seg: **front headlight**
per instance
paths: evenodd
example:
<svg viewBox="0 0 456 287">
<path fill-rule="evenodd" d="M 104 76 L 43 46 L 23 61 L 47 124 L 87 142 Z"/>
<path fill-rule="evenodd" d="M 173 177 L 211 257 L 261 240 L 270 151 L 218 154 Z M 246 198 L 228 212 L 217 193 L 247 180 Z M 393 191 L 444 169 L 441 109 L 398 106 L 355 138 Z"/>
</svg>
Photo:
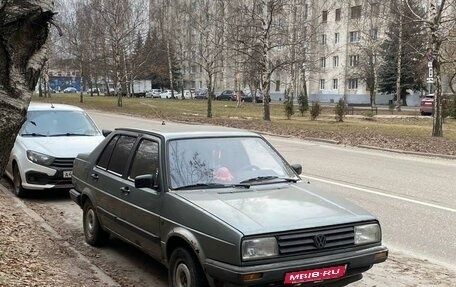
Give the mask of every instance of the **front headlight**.
<svg viewBox="0 0 456 287">
<path fill-rule="evenodd" d="M 381 240 L 381 233 L 380 226 L 377 224 L 367 224 L 369 225 L 365 225 L 355 226 L 355 245 L 359 245 L 373 243 L 382 241 Z"/>
<path fill-rule="evenodd" d="M 48 166 L 52 164 L 54 160 L 54 157 L 34 151 L 28 150 L 27 153 L 27 158 L 31 161 L 37 164 L 45 166 Z"/>
<path fill-rule="evenodd" d="M 268 238 L 263 238 L 249 239 L 242 241 L 242 260 L 248 260 L 259 259 L 267 257 L 276 256 L 278 255 L 278 247 L 276 239 L 273 237 L 266 237 Z"/>
</svg>

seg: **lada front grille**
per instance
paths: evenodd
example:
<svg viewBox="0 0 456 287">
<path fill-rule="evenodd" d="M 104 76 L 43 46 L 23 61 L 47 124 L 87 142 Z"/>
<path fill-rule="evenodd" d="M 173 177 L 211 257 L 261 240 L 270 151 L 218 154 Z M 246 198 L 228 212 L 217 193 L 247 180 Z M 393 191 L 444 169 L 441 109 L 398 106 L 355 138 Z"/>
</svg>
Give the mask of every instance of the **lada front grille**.
<svg viewBox="0 0 456 287">
<path fill-rule="evenodd" d="M 60 169 L 71 169 L 73 168 L 73 164 L 74 158 L 55 158 L 51 166 L 52 167 Z"/>
<path fill-rule="evenodd" d="M 323 229 L 290 233 L 280 235 L 276 236 L 279 247 L 279 251 L 281 255 L 291 255 L 301 253 L 312 253 L 334 249 L 340 249 L 354 246 L 354 226 L 347 226 L 345 227 L 338 227 L 330 229 Z"/>
</svg>

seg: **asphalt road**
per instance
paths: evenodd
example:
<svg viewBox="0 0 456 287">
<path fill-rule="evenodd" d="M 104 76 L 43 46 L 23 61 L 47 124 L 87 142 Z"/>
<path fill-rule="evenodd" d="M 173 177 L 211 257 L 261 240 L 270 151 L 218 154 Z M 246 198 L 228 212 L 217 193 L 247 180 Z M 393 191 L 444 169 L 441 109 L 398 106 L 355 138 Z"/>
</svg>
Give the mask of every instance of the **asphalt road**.
<svg viewBox="0 0 456 287">
<path fill-rule="evenodd" d="M 333 190 L 335 195 L 347 198 L 370 211 L 378 217 L 382 225 L 384 244 L 390 248 L 391 261 L 374 267 L 361 283 L 356 283 L 352 286 L 456 286 L 456 268 L 454 264 L 456 256 L 456 160 L 450 160 L 398 154 L 305 141 L 289 138 L 266 136 L 271 143 L 279 150 L 290 163 L 300 163 L 303 167 L 303 179 L 308 180 L 316 189 L 323 188 Z M 118 270 L 123 270 L 122 278 L 116 278 L 116 272 L 104 271 L 119 281 L 126 280 L 123 285 L 143 286 L 143 282 L 156 282 L 151 286 L 166 286 L 166 269 L 156 264 L 151 265 L 150 259 L 133 248 L 120 242 L 115 241 L 99 254 L 100 261 L 115 262 Z M 67 198 L 50 200 L 32 199 L 25 202 L 52 223 L 55 214 L 64 213 L 63 221 L 69 229 L 79 233 L 75 243 L 83 245 L 81 217 L 82 212 Z M 89 112 L 100 128 L 109 129 L 124 127 L 152 128 L 163 122 L 91 111 Z M 394 272 L 403 279 L 401 284 L 391 279 Z M 432 271 L 442 271 L 443 277 L 436 276 Z M 446 279 L 436 283 L 432 276 Z M 60 219 L 55 222 L 55 229 L 59 226 Z M 175 123 L 164 123 L 171 126 Z"/>
</svg>

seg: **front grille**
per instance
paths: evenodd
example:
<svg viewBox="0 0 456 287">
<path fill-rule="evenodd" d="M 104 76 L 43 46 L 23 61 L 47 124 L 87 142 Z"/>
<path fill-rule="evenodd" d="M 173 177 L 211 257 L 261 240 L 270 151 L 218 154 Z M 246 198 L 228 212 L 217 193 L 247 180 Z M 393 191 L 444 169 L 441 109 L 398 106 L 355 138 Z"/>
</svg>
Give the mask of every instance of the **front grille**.
<svg viewBox="0 0 456 287">
<path fill-rule="evenodd" d="M 354 246 L 354 226 L 347 226 L 345 227 L 339 227 L 328 229 L 322 229 L 309 231 L 305 231 L 283 234 L 276 236 L 279 247 L 279 251 L 281 255 L 290 255 L 302 253 L 311 253 L 335 249 L 345 248 Z M 317 248 L 314 241 L 315 235 L 324 235 L 326 238 L 326 244 L 321 248 Z"/>
<path fill-rule="evenodd" d="M 60 169 L 64 168 L 67 169 L 71 169 L 73 168 L 73 164 L 74 158 L 55 158 L 51 166 L 52 167 Z"/>
</svg>

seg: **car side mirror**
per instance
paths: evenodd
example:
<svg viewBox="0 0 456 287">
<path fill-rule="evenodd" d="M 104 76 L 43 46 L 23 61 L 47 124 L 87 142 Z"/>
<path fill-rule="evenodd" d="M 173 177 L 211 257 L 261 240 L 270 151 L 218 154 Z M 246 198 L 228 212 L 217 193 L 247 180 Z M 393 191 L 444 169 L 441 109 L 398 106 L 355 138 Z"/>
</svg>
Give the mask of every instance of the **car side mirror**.
<svg viewBox="0 0 456 287">
<path fill-rule="evenodd" d="M 294 171 L 299 175 L 302 173 L 302 166 L 299 164 L 292 164 L 291 166 Z"/>
<path fill-rule="evenodd" d="M 134 182 L 135 180 L 135 188 L 154 188 L 155 186 L 156 181 L 154 176 L 151 174 L 148 174 L 144 175 L 140 175 L 136 177 L 135 176 Z"/>
<path fill-rule="evenodd" d="M 106 137 L 113 131 L 104 129 L 102 131 L 103 136 Z"/>
</svg>

